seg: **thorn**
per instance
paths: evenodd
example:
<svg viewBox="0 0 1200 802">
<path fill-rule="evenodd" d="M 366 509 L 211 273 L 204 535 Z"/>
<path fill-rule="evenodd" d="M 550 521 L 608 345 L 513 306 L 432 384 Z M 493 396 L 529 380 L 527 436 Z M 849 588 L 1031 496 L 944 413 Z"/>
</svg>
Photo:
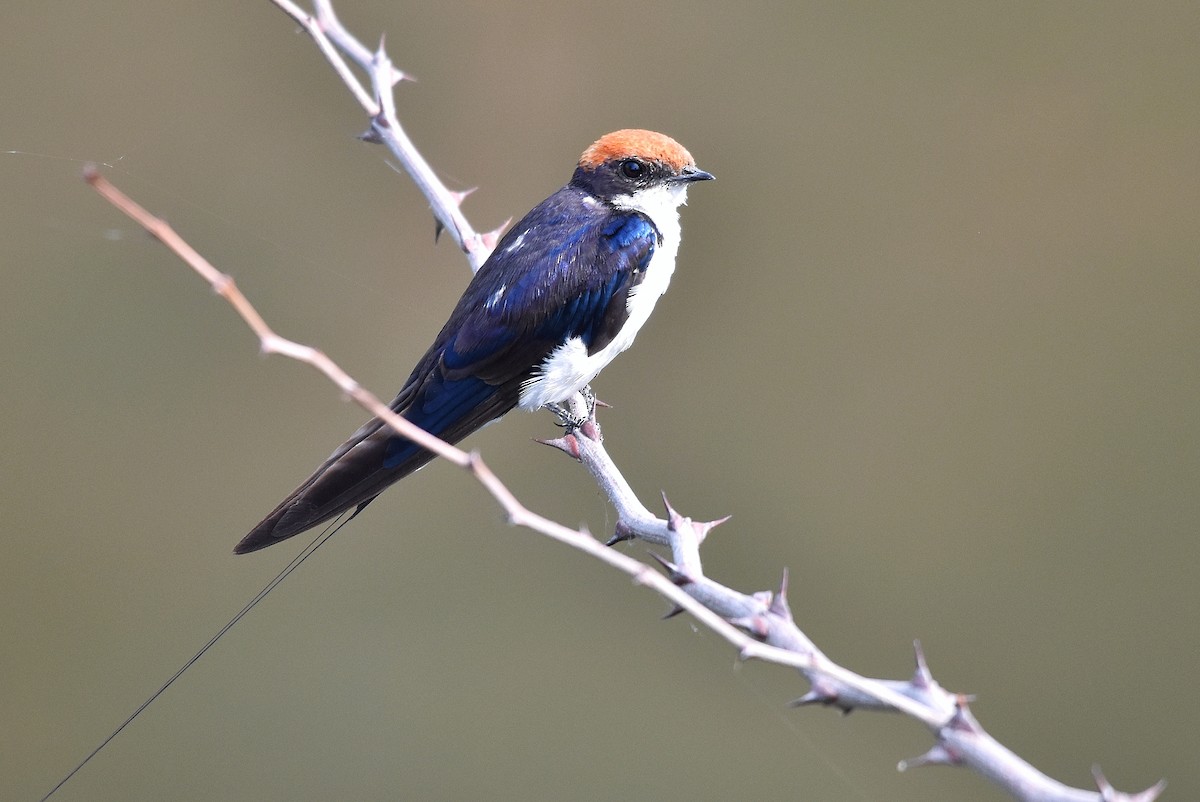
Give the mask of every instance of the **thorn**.
<svg viewBox="0 0 1200 802">
<path fill-rule="evenodd" d="M 984 730 L 969 709 L 968 703 L 974 700 L 975 696 L 966 694 L 958 694 L 955 699 L 956 711 L 945 727 L 961 732 L 973 734 L 981 734 Z"/>
<path fill-rule="evenodd" d="M 928 689 L 932 687 L 936 684 L 929 669 L 923 649 L 919 639 L 913 641 L 916 667 L 912 678 L 910 684 L 917 688 L 923 689 Z"/>
<path fill-rule="evenodd" d="M 759 640 L 763 640 L 769 635 L 769 623 L 761 616 L 748 616 L 729 619 L 729 623 L 738 628 L 741 629 L 751 636 Z"/>
<path fill-rule="evenodd" d="M 668 517 L 668 529 L 673 532 L 679 531 L 681 527 L 690 524 L 690 520 L 684 516 L 680 515 L 671 505 L 665 493 L 661 491 L 661 495 Z"/>
<path fill-rule="evenodd" d="M 593 403 L 596 407 L 610 409 L 614 408 L 613 406 L 605 402 L 598 398 L 595 398 Z"/>
<path fill-rule="evenodd" d="M 927 765 L 948 765 L 952 766 L 961 764 L 961 758 L 952 750 L 941 744 L 936 744 L 924 754 L 913 759 L 900 761 L 897 767 L 902 773 L 910 768 L 916 768 Z"/>
<path fill-rule="evenodd" d="M 731 519 L 732 515 L 728 515 L 712 521 L 700 523 L 693 523 L 693 528 L 696 530 L 699 542 L 703 542 L 711 530 L 725 523 Z"/>
<path fill-rule="evenodd" d="M 1156 784 L 1135 795 L 1134 802 L 1152 802 L 1157 799 L 1165 790 L 1168 782 L 1164 779 L 1160 779 Z"/>
<path fill-rule="evenodd" d="M 1152 802 L 1159 797 L 1168 785 L 1164 778 L 1154 785 L 1140 792 L 1129 794 L 1125 794 L 1118 791 L 1112 786 L 1102 773 L 1098 764 L 1092 766 L 1092 773 L 1101 795 L 1102 802 Z"/>
<path fill-rule="evenodd" d="M 630 527 L 622 522 L 618 522 L 615 528 L 614 535 L 604 545 L 610 547 L 622 542 L 636 539 L 636 535 Z"/>
<path fill-rule="evenodd" d="M 512 221 L 511 216 L 499 227 L 491 231 L 481 235 L 481 240 L 489 250 L 493 249 L 500 238 Z"/>
<path fill-rule="evenodd" d="M 682 606 L 676 605 L 662 617 L 662 620 L 667 620 L 672 618 L 686 611 Z"/>
<path fill-rule="evenodd" d="M 382 144 L 383 140 L 379 133 L 378 129 L 373 125 L 363 133 L 356 135 L 359 140 L 369 144 Z"/>
<path fill-rule="evenodd" d="M 702 543 L 707 536 L 708 532 L 729 520 L 731 516 L 727 516 L 710 522 L 698 523 L 689 518 L 678 513 L 671 505 L 664 491 L 659 491 L 666 510 L 668 519 L 668 529 L 673 532 L 678 532 L 682 526 L 689 526 L 697 538 L 697 543 Z"/>
<path fill-rule="evenodd" d="M 785 567 L 782 577 L 779 589 L 772 599 L 768 608 L 770 613 L 780 616 L 789 621 L 793 620 L 787 597 L 788 584 L 789 576 L 788 571 Z"/>
<path fill-rule="evenodd" d="M 649 551 L 650 556 L 658 562 L 663 567 L 669 571 L 676 571 L 676 566 L 665 558 L 653 551 Z"/>
<path fill-rule="evenodd" d="M 462 191 L 448 191 L 454 201 L 456 206 L 461 206 L 464 201 L 468 197 L 478 189 L 477 187 L 472 187 Z"/>
<path fill-rule="evenodd" d="M 669 518 L 673 517 L 675 515 L 675 511 L 671 506 L 667 496 L 666 497 L 665 491 L 660 491 L 660 495 Z"/>
<path fill-rule="evenodd" d="M 579 427 L 578 432 L 593 442 L 602 442 L 602 437 L 598 423 L 595 419 L 593 409 L 593 414 Z"/>
<path fill-rule="evenodd" d="M 1110 794 L 1116 790 L 1109 782 L 1103 774 L 1100 768 L 1099 764 L 1093 764 L 1092 769 L 1092 774 L 1098 789 L 1102 795 Z"/>
<path fill-rule="evenodd" d="M 434 240 L 435 246 L 438 242 L 441 234 L 444 231 L 445 227 L 441 220 L 435 217 L 435 227 Z"/>
<path fill-rule="evenodd" d="M 554 439 L 542 439 L 534 438 L 534 442 L 555 448 L 565 453 L 569 456 L 578 461 L 580 459 L 580 455 L 577 441 L 573 433 Z"/>
<path fill-rule="evenodd" d="M 786 705 L 790 707 L 799 707 L 814 704 L 832 704 L 832 700 L 825 698 L 814 690 L 810 690 L 800 697 L 790 700 Z"/>
<path fill-rule="evenodd" d="M 853 711 L 853 707 L 842 702 L 835 686 L 818 677 L 812 684 L 810 690 L 802 696 L 788 703 L 790 707 L 797 707 L 815 704 L 836 707 L 842 711 L 845 716 Z"/>
<path fill-rule="evenodd" d="M 691 584 L 694 580 L 677 566 L 655 552 L 651 551 L 648 553 L 667 571 L 669 580 L 675 585 L 681 587 Z"/>
</svg>

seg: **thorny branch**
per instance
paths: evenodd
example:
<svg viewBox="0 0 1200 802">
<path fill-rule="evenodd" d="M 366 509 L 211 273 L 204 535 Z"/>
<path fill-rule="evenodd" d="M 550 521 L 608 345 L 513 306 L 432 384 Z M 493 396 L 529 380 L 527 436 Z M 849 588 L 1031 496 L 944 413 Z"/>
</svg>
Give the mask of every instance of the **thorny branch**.
<svg viewBox="0 0 1200 802">
<path fill-rule="evenodd" d="M 507 224 L 491 232 L 477 234 L 460 210 L 461 204 L 471 191 L 453 192 L 446 188 L 406 134 L 396 115 L 392 88 L 408 77 L 393 66 L 383 47 L 383 39 L 373 53 L 346 30 L 337 17 L 329 0 L 314 0 L 315 15 L 310 15 L 289 0 L 271 0 L 309 34 L 366 113 L 371 127 L 360 137 L 365 141 L 383 144 L 391 151 L 430 203 L 439 231 L 446 230 L 465 254 L 474 273 L 484 263 Z M 358 79 L 342 54 L 365 71 L 370 79 L 370 90 Z"/>
<path fill-rule="evenodd" d="M 1148 802 L 1162 794 L 1164 781 L 1134 795 L 1114 790 L 1096 767 L 1097 791 L 1069 787 L 1044 774 L 990 736 L 970 712 L 968 697 L 947 692 L 933 679 L 920 646 L 916 644 L 916 670 L 909 680 L 866 679 L 830 661 L 795 624 L 787 600 L 787 572 L 778 591 L 746 595 L 704 576 L 699 549 L 707 534 L 725 519 L 701 523 L 681 515 L 664 499 L 666 518 L 657 517 L 641 503 L 606 451 L 595 417 L 547 444 L 562 450 L 587 468 L 617 510 L 616 534 L 604 545 L 585 531 L 570 529 L 525 508 L 478 456 L 445 443 L 399 417 L 318 350 L 281 337 L 273 332 L 228 276 L 211 266 L 170 228 L 119 191 L 92 167 L 85 178 L 97 191 L 173 250 L 235 308 L 259 339 L 263 353 L 279 353 L 313 365 L 355 401 L 401 434 L 465 469 L 493 495 L 514 525 L 527 527 L 602 560 L 673 602 L 672 614 L 685 611 L 735 646 L 741 659 L 759 659 L 799 669 L 812 687 L 792 705 L 823 704 L 844 710 L 867 709 L 903 712 L 928 726 L 936 742 L 923 756 L 899 763 L 900 769 L 927 764 L 967 765 L 1020 800 Z M 393 67 L 382 46 L 372 53 L 340 25 L 328 0 L 315 0 L 315 14 L 309 15 L 288 0 L 272 1 L 307 31 L 371 119 L 365 140 L 385 144 L 427 197 L 440 227 L 448 231 L 476 271 L 486 259 L 499 233 L 477 234 L 459 210 L 465 195 L 446 189 L 401 129 L 391 89 L 406 76 Z M 666 575 L 608 546 L 633 537 L 670 548 L 671 560 L 655 556 Z M 357 77 L 352 64 L 367 73 L 370 89 Z M 585 410 L 581 397 L 572 401 L 576 415 Z"/>
</svg>

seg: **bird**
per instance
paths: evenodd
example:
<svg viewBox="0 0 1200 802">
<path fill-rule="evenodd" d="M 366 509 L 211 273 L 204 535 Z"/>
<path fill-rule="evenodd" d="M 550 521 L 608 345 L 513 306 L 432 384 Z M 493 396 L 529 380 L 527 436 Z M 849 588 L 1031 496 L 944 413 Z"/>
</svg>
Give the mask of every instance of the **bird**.
<svg viewBox="0 0 1200 802">
<path fill-rule="evenodd" d="M 389 406 L 395 412 L 437 437 L 454 444 L 515 408 L 533 411 L 546 407 L 565 415 L 563 404 L 580 391 L 592 402 L 590 383 L 615 356 L 629 348 L 671 280 L 681 236 L 679 213 L 691 184 L 715 178 L 697 167 L 689 151 L 669 136 L 648 130 L 622 129 L 602 136 L 584 151 L 569 182 L 533 208 L 504 234 L 489 257 L 474 275 L 441 330 Z M 354 517 L 388 487 L 426 464 L 435 457 L 375 418 L 364 424 L 234 547 L 237 555 L 257 551 L 317 526 L 353 509 Z"/>
</svg>

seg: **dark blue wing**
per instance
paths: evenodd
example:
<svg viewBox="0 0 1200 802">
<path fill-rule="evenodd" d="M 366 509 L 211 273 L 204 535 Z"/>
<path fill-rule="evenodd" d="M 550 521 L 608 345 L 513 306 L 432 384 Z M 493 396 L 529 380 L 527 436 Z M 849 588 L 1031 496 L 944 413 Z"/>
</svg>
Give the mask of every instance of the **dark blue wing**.
<svg viewBox="0 0 1200 802">
<path fill-rule="evenodd" d="M 652 223 L 641 213 L 618 211 L 583 200 L 580 192 L 568 188 L 560 191 L 531 212 L 502 239 L 491 258 L 476 275 L 433 347 L 445 352 L 443 363 L 451 371 L 462 369 L 501 380 L 512 371 L 529 371 L 541 358 L 530 358 L 531 348 L 544 353 L 570 338 L 581 337 L 592 353 L 609 343 L 626 320 L 628 290 L 640 283 L 660 237 Z"/>
<path fill-rule="evenodd" d="M 658 241 L 658 232 L 645 216 L 597 206 L 576 190 L 564 189 L 534 209 L 502 238 L 488 262 L 478 271 L 434 344 L 406 384 L 415 389 L 404 415 L 423 428 L 447 439 L 463 437 L 516 405 L 521 387 L 550 352 L 568 339 L 580 336 L 591 354 L 607 345 L 627 319 L 627 292 L 641 281 Z M 421 451 L 406 440 L 395 437 L 388 451 L 384 467 L 393 468 Z"/>
</svg>

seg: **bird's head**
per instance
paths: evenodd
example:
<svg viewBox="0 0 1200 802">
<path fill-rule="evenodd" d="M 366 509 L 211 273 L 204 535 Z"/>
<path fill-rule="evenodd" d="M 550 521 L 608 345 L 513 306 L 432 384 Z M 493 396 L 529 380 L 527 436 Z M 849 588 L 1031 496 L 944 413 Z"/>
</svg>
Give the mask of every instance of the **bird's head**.
<svg viewBox="0 0 1200 802">
<path fill-rule="evenodd" d="M 697 167 L 690 153 L 674 139 L 660 133 L 638 129 L 623 129 L 605 135 L 588 147 L 581 157 L 571 183 L 589 192 L 596 197 L 622 207 L 642 207 L 653 197 L 674 207 L 686 202 L 686 190 L 692 182 L 714 179 L 713 175 Z"/>
</svg>

